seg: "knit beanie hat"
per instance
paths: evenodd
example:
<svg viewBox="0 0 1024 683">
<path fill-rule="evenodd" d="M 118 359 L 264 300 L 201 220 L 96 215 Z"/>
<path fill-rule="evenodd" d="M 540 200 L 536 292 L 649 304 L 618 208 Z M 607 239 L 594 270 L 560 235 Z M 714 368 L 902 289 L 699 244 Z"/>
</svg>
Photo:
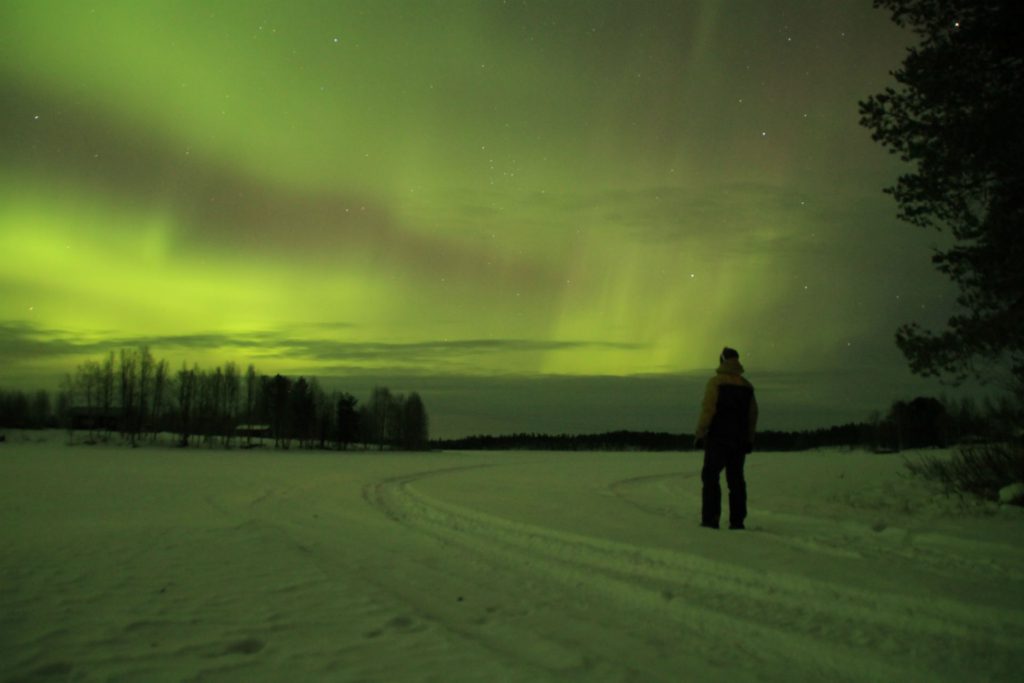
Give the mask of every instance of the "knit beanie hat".
<svg viewBox="0 0 1024 683">
<path fill-rule="evenodd" d="M 739 353 L 735 349 L 728 347 L 724 347 L 721 353 L 720 358 L 720 362 L 723 362 L 728 359 L 739 359 Z"/>
</svg>

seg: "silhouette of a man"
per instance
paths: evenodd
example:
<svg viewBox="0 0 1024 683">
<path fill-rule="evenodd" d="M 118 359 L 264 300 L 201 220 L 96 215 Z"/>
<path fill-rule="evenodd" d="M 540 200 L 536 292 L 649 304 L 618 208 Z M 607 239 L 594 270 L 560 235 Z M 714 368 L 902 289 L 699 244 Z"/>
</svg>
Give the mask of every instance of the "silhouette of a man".
<svg viewBox="0 0 1024 683">
<path fill-rule="evenodd" d="M 721 512 L 720 472 L 725 468 L 729 494 L 730 529 L 743 529 L 746 515 L 746 489 L 743 471 L 746 454 L 751 452 L 758 414 L 758 409 L 752 384 L 742 377 L 744 370 L 739 361 L 739 352 L 726 346 L 720 356 L 720 364 L 715 375 L 707 383 L 695 437 L 695 447 L 705 446 L 705 455 L 702 473 L 702 526 L 718 529 Z"/>
</svg>

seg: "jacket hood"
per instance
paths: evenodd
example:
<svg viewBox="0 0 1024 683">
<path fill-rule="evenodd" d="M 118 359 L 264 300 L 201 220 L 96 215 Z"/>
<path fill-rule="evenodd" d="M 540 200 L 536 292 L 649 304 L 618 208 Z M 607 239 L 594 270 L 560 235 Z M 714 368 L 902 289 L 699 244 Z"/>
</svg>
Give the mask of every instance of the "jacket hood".
<svg viewBox="0 0 1024 683">
<path fill-rule="evenodd" d="M 716 373 L 723 374 L 743 375 L 744 371 L 743 367 L 737 358 L 728 358 L 721 362 Z"/>
</svg>

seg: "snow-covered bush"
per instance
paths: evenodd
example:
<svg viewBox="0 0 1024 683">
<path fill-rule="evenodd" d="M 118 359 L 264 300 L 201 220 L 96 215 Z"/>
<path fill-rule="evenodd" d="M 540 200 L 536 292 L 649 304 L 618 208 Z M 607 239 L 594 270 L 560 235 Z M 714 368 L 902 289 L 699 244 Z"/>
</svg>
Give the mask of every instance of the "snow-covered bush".
<svg viewBox="0 0 1024 683">
<path fill-rule="evenodd" d="M 912 474 L 941 484 L 947 494 L 974 494 L 990 500 L 998 500 L 1001 489 L 1013 483 L 1024 481 L 1024 446 L 1020 443 L 990 443 L 964 446 L 958 449 L 950 459 L 931 454 L 922 455 L 915 461 L 907 459 L 906 467 Z"/>
<path fill-rule="evenodd" d="M 999 502 L 1005 504 L 1024 505 L 1024 482 L 1019 481 L 1002 488 L 999 492 Z"/>
</svg>

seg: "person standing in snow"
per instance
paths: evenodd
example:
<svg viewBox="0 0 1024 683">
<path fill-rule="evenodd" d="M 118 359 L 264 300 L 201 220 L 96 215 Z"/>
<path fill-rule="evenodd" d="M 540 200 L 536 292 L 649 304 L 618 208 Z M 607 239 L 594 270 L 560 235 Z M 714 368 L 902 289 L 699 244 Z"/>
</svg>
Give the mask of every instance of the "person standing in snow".
<svg viewBox="0 0 1024 683">
<path fill-rule="evenodd" d="M 726 346 L 720 356 L 720 364 L 715 375 L 707 383 L 695 437 L 695 447 L 704 446 L 705 455 L 702 473 L 702 526 L 718 529 L 721 512 L 720 472 L 725 468 L 729 494 L 730 529 L 743 529 L 746 515 L 746 489 L 743 471 L 746 454 L 751 453 L 758 414 L 753 385 L 742 376 L 744 369 L 739 361 L 739 352 Z"/>
</svg>

